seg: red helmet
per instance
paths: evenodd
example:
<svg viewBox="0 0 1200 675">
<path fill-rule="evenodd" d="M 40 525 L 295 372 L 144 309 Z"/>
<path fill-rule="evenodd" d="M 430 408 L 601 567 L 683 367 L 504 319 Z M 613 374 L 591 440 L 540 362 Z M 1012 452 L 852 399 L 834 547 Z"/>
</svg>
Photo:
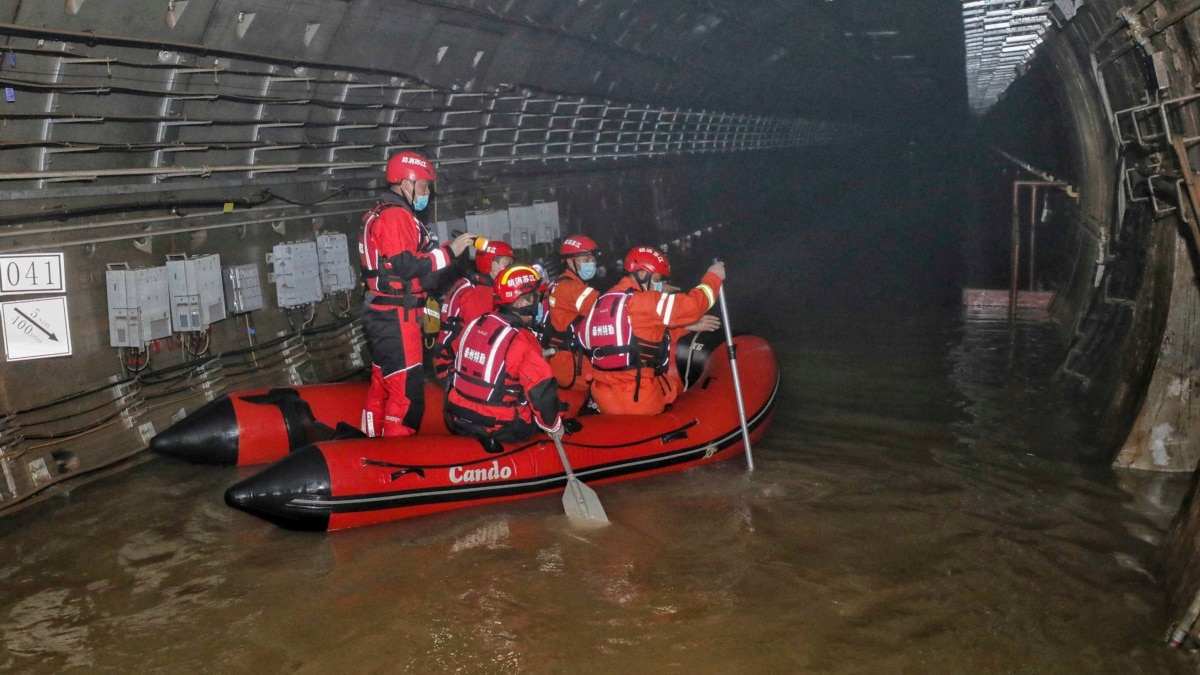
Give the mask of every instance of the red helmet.
<svg viewBox="0 0 1200 675">
<path fill-rule="evenodd" d="M 415 181 L 420 180 L 435 181 L 435 171 L 431 163 L 423 156 L 414 152 L 402 152 L 394 155 L 388 161 L 386 168 L 386 179 L 389 184 L 395 184 L 407 179 Z"/>
<path fill-rule="evenodd" d="M 497 257 L 514 257 L 513 250 L 508 243 L 501 241 L 489 240 L 488 244 L 483 250 L 476 253 L 475 260 L 476 269 L 482 274 L 490 274 L 493 261 Z"/>
<path fill-rule="evenodd" d="M 598 251 L 598 247 L 594 240 L 584 235 L 572 235 L 564 240 L 560 248 L 559 256 L 565 258 L 580 255 L 596 255 Z"/>
<path fill-rule="evenodd" d="M 645 246 L 637 246 L 626 255 L 624 262 L 624 269 L 628 274 L 640 270 L 644 270 L 651 274 L 658 273 L 665 277 L 670 277 L 670 265 L 665 255 L 656 248 Z"/>
<path fill-rule="evenodd" d="M 494 283 L 494 300 L 499 305 L 506 305 L 512 303 L 522 296 L 539 290 L 540 284 L 540 279 L 536 270 L 529 266 L 523 265 L 516 265 L 506 269 L 498 275 Z"/>
</svg>

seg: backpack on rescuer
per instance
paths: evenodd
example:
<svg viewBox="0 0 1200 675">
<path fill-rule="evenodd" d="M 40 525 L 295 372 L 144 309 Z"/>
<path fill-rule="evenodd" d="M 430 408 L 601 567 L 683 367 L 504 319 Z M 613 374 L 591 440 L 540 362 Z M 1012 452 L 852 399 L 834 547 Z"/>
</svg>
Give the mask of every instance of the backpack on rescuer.
<svg viewBox="0 0 1200 675">
<path fill-rule="evenodd" d="M 456 358 L 450 386 L 468 400 L 487 405 L 516 406 L 523 397 L 523 389 L 517 381 L 506 372 L 507 351 L 520 329 L 493 312 L 473 321 L 467 326 Z"/>
<path fill-rule="evenodd" d="M 612 291 L 601 296 L 582 325 L 579 337 L 581 344 L 590 356 L 593 367 L 600 371 L 636 370 L 634 401 L 639 399 L 642 368 L 652 368 L 656 377 L 667 373 L 670 355 L 670 335 L 665 331 L 661 342 L 655 343 L 645 341 L 635 337 L 627 311 L 628 302 L 633 293 L 632 288 L 624 291 Z"/>
<path fill-rule="evenodd" d="M 598 369 L 610 371 L 647 368 L 653 368 L 657 376 L 666 372 L 668 363 L 669 338 L 666 332 L 662 341 L 657 343 L 644 341 L 635 336 L 627 312 L 627 305 L 633 290 L 609 292 L 601 296 L 584 322 L 579 337 L 581 344 L 591 357 L 593 366 Z"/>
</svg>

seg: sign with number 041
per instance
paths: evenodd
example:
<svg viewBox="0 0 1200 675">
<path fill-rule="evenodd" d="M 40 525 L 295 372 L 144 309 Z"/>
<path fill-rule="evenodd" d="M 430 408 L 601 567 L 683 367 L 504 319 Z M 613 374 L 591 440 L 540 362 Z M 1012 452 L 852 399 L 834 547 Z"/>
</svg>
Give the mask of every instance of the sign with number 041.
<svg viewBox="0 0 1200 675">
<path fill-rule="evenodd" d="M 63 261 L 63 253 L 46 253 L 44 254 L 10 254 L 0 255 L 0 295 L 64 292 Z"/>
</svg>

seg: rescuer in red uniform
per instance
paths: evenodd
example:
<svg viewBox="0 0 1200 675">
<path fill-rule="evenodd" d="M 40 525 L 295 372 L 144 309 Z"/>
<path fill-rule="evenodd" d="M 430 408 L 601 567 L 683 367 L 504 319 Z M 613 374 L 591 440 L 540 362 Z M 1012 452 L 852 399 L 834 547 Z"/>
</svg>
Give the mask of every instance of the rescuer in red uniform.
<svg viewBox="0 0 1200 675">
<path fill-rule="evenodd" d="M 543 347 L 554 350 L 549 360 L 559 387 L 565 389 L 587 389 L 592 378 L 592 368 L 576 338 L 578 326 L 590 311 L 600 294 L 586 283 L 595 276 L 598 247 L 592 239 L 583 235 L 574 235 L 564 239 L 558 256 L 563 260 L 564 270 L 550 285 L 544 300 L 546 317 L 541 328 Z"/>
<path fill-rule="evenodd" d="M 438 379 L 446 378 L 453 367 L 454 359 L 458 349 L 463 329 L 467 323 L 493 310 L 494 282 L 495 277 L 514 262 L 513 251 L 508 243 L 500 241 L 490 241 L 485 248 L 477 253 L 475 259 L 476 272 L 457 281 L 447 293 L 441 307 L 440 326 L 435 355 L 435 368 Z"/>
<path fill-rule="evenodd" d="M 713 305 L 725 276 L 724 264 L 718 261 L 709 267 L 700 284 L 687 293 L 663 292 L 663 282 L 670 274 L 670 265 L 664 254 L 655 248 L 640 245 L 631 250 L 624 260 L 625 277 L 598 299 L 580 329 L 580 340 L 590 354 L 595 373 L 590 393 L 603 414 L 658 414 L 677 398 L 684 387 L 671 359 L 674 341 L 686 331 L 712 331 L 721 325 L 717 318 L 705 314 Z"/>
<path fill-rule="evenodd" d="M 445 268 L 472 243 L 476 235 L 466 232 L 439 248 L 415 214 L 427 207 L 435 172 L 428 160 L 417 153 L 403 152 L 390 157 L 386 167 L 386 178 L 389 186 L 372 209 L 364 215 L 359 251 L 366 288 L 363 307 L 363 324 L 372 354 L 372 375 L 362 420 L 362 431 L 369 436 L 405 436 L 417 433 L 424 411 L 424 381 L 421 324 L 427 293 L 420 278 Z"/>
<path fill-rule="evenodd" d="M 479 438 L 489 452 L 503 451 L 499 444 L 529 440 L 539 427 L 554 438 L 561 438 L 564 427 L 556 384 L 551 368 L 542 355 L 542 346 L 530 328 L 541 308 L 538 292 L 540 281 L 537 273 L 532 267 L 517 265 L 500 272 L 494 284 L 496 310 L 469 323 L 464 330 L 448 388 L 445 408 L 447 425 L 452 432 Z"/>
</svg>

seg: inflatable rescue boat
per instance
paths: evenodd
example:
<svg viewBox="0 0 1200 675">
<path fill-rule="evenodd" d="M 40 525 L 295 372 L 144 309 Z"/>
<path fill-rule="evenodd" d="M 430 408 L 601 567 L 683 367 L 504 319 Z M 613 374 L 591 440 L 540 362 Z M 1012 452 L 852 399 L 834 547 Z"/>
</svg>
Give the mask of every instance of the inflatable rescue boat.
<svg viewBox="0 0 1200 675">
<path fill-rule="evenodd" d="M 543 435 L 523 444 L 506 445 L 500 454 L 487 454 L 477 440 L 467 437 L 425 432 L 413 437 L 321 441 L 295 451 L 260 472 L 230 487 L 225 495 L 226 504 L 286 528 L 318 531 L 344 529 L 459 508 L 563 492 L 568 476 L 552 442 Z M 728 349 L 711 349 L 698 376 L 670 409 L 657 416 L 590 415 L 579 418 L 584 428 L 562 440 L 575 476 L 591 486 L 683 469 L 736 457 L 745 452 Z M 767 342 L 753 335 L 734 338 L 750 439 L 759 439 L 769 424 L 779 382 L 775 353 Z"/>
<path fill-rule="evenodd" d="M 290 452 L 315 442 L 362 437 L 359 426 L 369 382 L 346 382 L 238 391 L 224 395 L 208 403 L 153 438 L 149 446 L 154 452 L 201 464 L 248 466 L 268 463 L 281 459 Z M 422 419 L 421 433 L 448 434 L 443 415 L 444 392 L 440 383 L 426 382 L 425 400 L 426 406 Z M 562 391 L 559 396 L 568 406 L 568 415 L 577 413 L 585 398 L 585 391 Z"/>
<path fill-rule="evenodd" d="M 342 424 L 342 434 L 349 435 L 359 427 L 368 385 L 366 381 L 238 391 L 220 396 L 158 434 L 150 441 L 150 448 L 158 453 L 198 463 L 243 466 L 268 463 L 280 459 L 293 450 L 315 442 L 335 439 Z M 426 385 L 426 408 L 422 424 L 444 429 L 441 403 L 443 392 L 437 384 L 431 382 Z"/>
<path fill-rule="evenodd" d="M 225 394 L 208 403 L 154 437 L 149 447 L 157 453 L 201 464 L 248 466 L 269 463 L 282 458 L 292 451 L 316 442 L 361 436 L 358 432 L 369 383 L 364 381 L 244 390 Z M 689 384 L 698 378 L 708 357 L 717 346 L 724 344 L 718 332 L 695 334 L 677 344 L 674 356 L 681 375 Z M 426 409 L 422 418 L 422 433 L 448 434 L 443 417 L 444 392 L 440 383 L 430 381 L 425 384 Z M 568 406 L 568 416 L 573 416 L 583 405 L 586 393 L 575 390 L 560 390 L 560 397 Z"/>
</svg>

